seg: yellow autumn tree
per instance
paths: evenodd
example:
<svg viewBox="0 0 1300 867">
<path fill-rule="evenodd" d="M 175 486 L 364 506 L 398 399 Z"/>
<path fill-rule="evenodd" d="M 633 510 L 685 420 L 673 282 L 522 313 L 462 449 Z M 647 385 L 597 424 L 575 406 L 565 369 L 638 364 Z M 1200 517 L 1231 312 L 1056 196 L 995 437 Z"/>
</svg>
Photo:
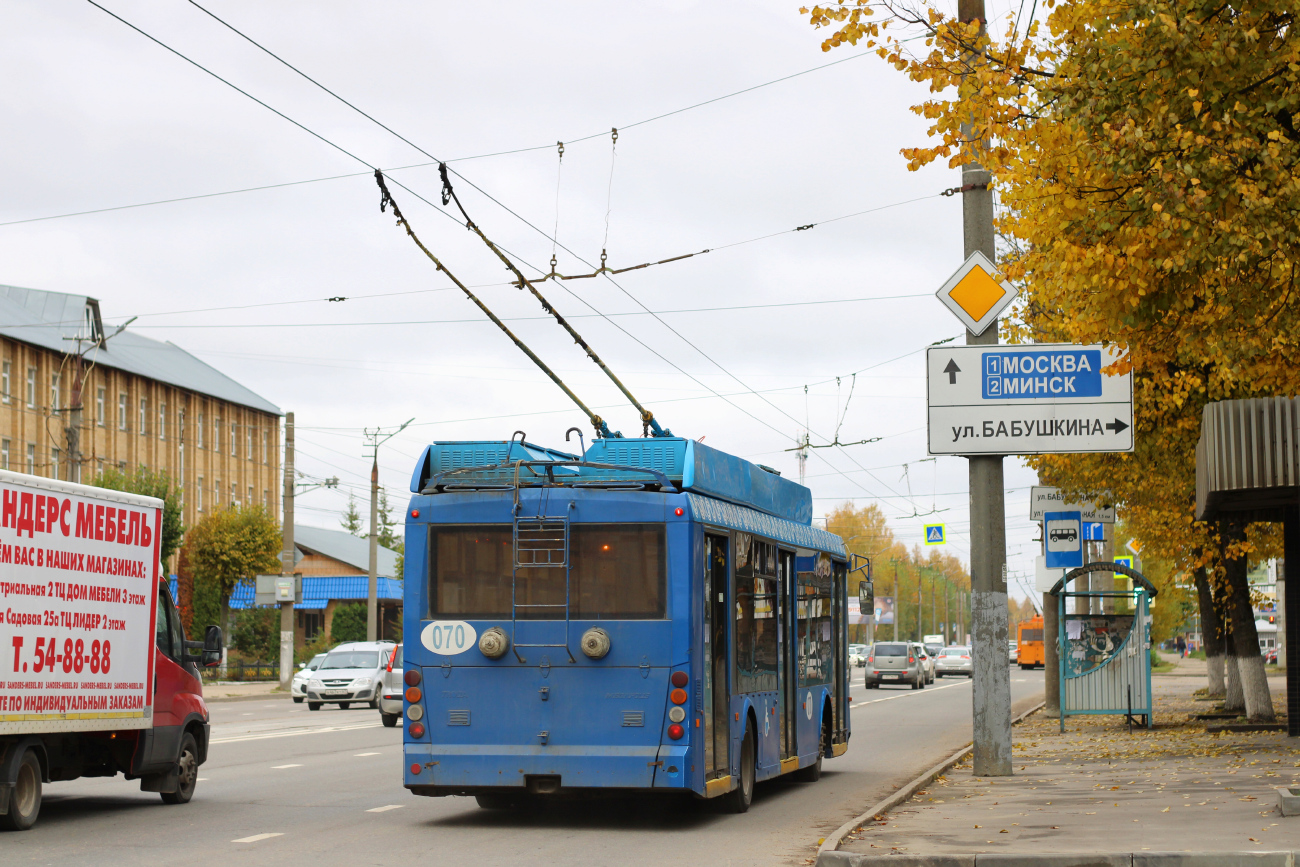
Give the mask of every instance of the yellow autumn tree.
<svg viewBox="0 0 1300 867">
<path fill-rule="evenodd" d="M 1300 256 L 1300 47 L 1294 0 L 1249 0 L 1232 4 L 1195 0 L 1049 0 L 997 22 L 979 21 L 966 0 L 959 0 L 965 22 L 928 0 L 913 4 L 852 0 L 804 10 L 814 26 L 832 30 L 822 48 L 865 43 L 931 94 L 914 109 L 930 122 L 931 142 L 902 151 L 911 169 L 945 158 L 952 167 L 976 162 L 991 173 L 997 198 L 1001 269 L 1024 290 L 1005 335 L 1012 340 L 1121 344 L 1136 387 L 1134 454 L 1046 456 L 1032 460 L 1044 479 L 1079 494 L 1107 493 L 1152 554 L 1186 571 L 1210 561 L 1231 594 L 1235 642 L 1248 650 L 1239 568 L 1228 568 L 1246 555 L 1266 553 L 1260 530 L 1198 524 L 1193 513 L 1195 450 L 1203 405 L 1212 400 L 1300 393 L 1300 375 L 1294 363 L 1300 338 L 1300 294 L 1295 267 Z M 1261 665 L 1253 708 L 1250 715 L 1271 716 Z"/>
</svg>

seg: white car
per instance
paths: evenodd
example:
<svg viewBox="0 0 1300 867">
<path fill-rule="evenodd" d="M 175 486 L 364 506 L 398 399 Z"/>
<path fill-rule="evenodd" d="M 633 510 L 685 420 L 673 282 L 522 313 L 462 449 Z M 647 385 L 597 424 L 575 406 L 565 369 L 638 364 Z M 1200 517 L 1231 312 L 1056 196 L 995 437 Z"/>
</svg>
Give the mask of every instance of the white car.
<svg viewBox="0 0 1300 867">
<path fill-rule="evenodd" d="M 383 675 L 394 645 L 393 641 L 378 642 L 353 642 L 341 644 L 331 649 L 308 681 L 306 699 L 309 711 L 317 711 L 326 703 L 337 704 L 345 710 L 353 703 L 368 703 L 372 709 L 378 708 L 383 685 Z"/>
<path fill-rule="evenodd" d="M 294 673 L 291 683 L 291 695 L 294 703 L 301 703 L 306 695 L 307 684 L 311 676 L 326 656 L 325 652 L 316 655 L 308 662 L 300 665 L 299 669 Z"/>
<path fill-rule="evenodd" d="M 850 644 L 848 650 L 848 662 L 851 667 L 864 667 L 868 651 L 867 645 L 861 644 Z"/>
</svg>

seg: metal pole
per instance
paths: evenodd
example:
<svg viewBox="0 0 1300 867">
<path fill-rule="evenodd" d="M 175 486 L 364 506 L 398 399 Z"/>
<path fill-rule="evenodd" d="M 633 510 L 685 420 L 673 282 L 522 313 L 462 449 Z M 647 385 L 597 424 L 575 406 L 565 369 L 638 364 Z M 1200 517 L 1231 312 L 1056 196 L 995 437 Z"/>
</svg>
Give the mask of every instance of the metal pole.
<svg viewBox="0 0 1300 867">
<path fill-rule="evenodd" d="M 893 559 L 894 582 L 893 582 L 894 610 L 892 629 L 892 640 L 897 642 L 898 636 L 898 624 L 901 614 L 901 600 L 898 593 L 898 574 L 897 561 Z"/>
<path fill-rule="evenodd" d="M 920 642 L 923 631 L 923 586 L 924 572 L 923 569 L 918 571 L 918 608 L 916 620 L 916 641 Z"/>
<path fill-rule="evenodd" d="M 294 575 L 295 561 L 294 523 L 295 462 L 294 412 L 287 412 L 285 416 L 285 442 L 283 478 L 282 576 Z M 293 675 L 294 650 L 293 601 L 281 602 L 280 631 L 280 683 L 282 689 L 288 689 Z"/>
<path fill-rule="evenodd" d="M 969 475 L 971 530 L 971 622 L 973 637 L 973 773 L 978 776 L 1010 776 L 1012 772 L 1010 679 L 1008 637 L 1003 457 L 998 455 L 969 456 Z M 976 163 L 967 163 L 962 167 L 964 258 L 978 250 L 992 261 L 996 261 L 991 175 Z M 981 38 L 986 27 L 984 0 L 958 0 L 958 13 L 961 23 L 979 22 Z M 967 345 L 994 345 L 999 342 L 998 325 L 995 321 L 982 335 L 966 334 Z M 970 56 L 969 63 L 979 63 L 978 57 Z"/>
<path fill-rule="evenodd" d="M 1059 600 L 1057 596 L 1045 592 L 1042 596 L 1044 665 L 1044 717 L 1057 717 L 1060 713 L 1059 628 Z"/>
<path fill-rule="evenodd" d="M 367 620 L 367 641 L 375 641 L 377 637 L 377 556 L 378 486 L 378 471 L 377 460 L 378 444 L 376 441 L 373 451 L 374 455 L 371 474 L 369 541 L 369 558 Z"/>
<path fill-rule="evenodd" d="M 1286 679 L 1288 737 L 1300 737 L 1300 580 L 1294 585 L 1287 579 L 1286 584 L 1284 620 L 1287 632 L 1285 649 Z M 1284 563 L 1285 575 L 1289 580 L 1291 565 L 1300 566 L 1300 507 L 1292 505 L 1284 511 Z"/>
</svg>

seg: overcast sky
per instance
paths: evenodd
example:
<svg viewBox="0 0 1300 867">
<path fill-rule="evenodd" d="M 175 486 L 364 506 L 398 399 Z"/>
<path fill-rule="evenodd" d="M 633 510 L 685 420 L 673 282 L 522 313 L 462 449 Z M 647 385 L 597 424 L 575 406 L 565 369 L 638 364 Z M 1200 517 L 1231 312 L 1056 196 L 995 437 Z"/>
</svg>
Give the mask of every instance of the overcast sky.
<svg viewBox="0 0 1300 867">
<path fill-rule="evenodd" d="M 864 52 L 848 47 L 826 54 L 794 2 L 660 0 L 654 3 L 267 2 L 212 0 L 205 7 L 464 176 L 456 188 L 475 222 L 531 269 L 589 272 L 605 247 L 612 268 L 711 249 L 705 255 L 604 279 L 542 284 L 542 289 L 665 427 L 799 477 L 793 448 L 806 425 L 814 443 L 882 438 L 877 443 L 813 451 L 805 470 L 819 516 L 845 500 L 881 503 L 902 540 L 919 544 L 925 522 L 947 523 L 952 554 L 968 559 L 967 465 L 960 457 L 926 460 L 924 346 L 962 332 L 932 294 L 962 261 L 961 198 L 936 195 L 961 181 L 944 166 L 909 173 L 898 150 L 926 142 L 925 125 L 908 108 L 927 94 L 874 56 L 865 56 L 641 125 L 637 122 Z M 354 155 L 356 161 L 206 74 L 83 0 L 23 0 L 0 5 L 0 110 L 3 114 L 0 283 L 98 297 L 107 325 L 138 316 L 131 329 L 182 346 L 297 416 L 299 468 L 313 477 L 336 476 L 364 502 L 368 476 L 361 429 L 416 421 L 381 450 L 381 482 L 400 505 L 421 446 L 436 439 L 504 439 L 521 428 L 533 442 L 562 447 L 564 431 L 587 420 L 383 215 L 369 165 L 391 168 L 429 162 L 428 157 L 306 82 L 186 1 L 102 0 L 111 11 Z M 472 234 L 396 186 L 393 194 L 425 243 L 587 401 L 627 435 L 640 434 L 636 413 L 528 295 L 507 285 L 503 266 Z M 1027 511 L 1031 471 L 1006 460 L 1010 590 L 1024 596 L 1038 548 Z M 14 221 L 361 172 L 357 176 L 184 202 L 32 222 Z M 300 521 L 335 528 L 347 494 L 311 492 L 298 499 Z M 395 170 L 393 178 L 438 205 L 437 168 Z M 609 128 L 622 127 L 613 152 Z"/>
</svg>

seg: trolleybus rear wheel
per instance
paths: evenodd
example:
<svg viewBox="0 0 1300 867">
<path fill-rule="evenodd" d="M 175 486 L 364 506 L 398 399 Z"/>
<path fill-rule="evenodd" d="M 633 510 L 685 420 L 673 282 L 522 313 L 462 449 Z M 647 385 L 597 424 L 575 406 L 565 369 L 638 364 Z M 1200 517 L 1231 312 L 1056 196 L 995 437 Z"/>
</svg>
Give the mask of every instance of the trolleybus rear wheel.
<svg viewBox="0 0 1300 867">
<path fill-rule="evenodd" d="M 752 801 L 756 770 L 755 763 L 755 741 L 752 728 L 747 724 L 745 734 L 742 743 L 739 764 L 739 783 L 736 788 L 723 797 L 726 811 L 739 814 L 747 812 Z"/>
</svg>

